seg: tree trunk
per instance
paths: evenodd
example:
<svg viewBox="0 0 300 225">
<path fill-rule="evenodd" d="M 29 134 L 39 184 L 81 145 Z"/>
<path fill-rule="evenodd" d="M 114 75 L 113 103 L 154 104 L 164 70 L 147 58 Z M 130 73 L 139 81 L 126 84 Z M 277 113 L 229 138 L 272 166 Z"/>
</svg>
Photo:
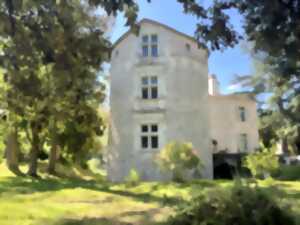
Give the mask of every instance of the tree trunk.
<svg viewBox="0 0 300 225">
<path fill-rule="evenodd" d="M 12 129 L 7 136 L 6 143 L 6 147 L 5 151 L 6 157 L 6 161 L 8 169 L 16 175 L 18 176 L 22 176 L 24 175 L 19 169 L 19 151 L 18 134 L 17 129 Z"/>
<path fill-rule="evenodd" d="M 54 142 L 53 142 L 51 147 L 49 159 L 48 172 L 50 174 L 56 175 L 56 163 L 58 156 L 57 158 L 58 154 L 58 145 Z"/>
<path fill-rule="evenodd" d="M 32 144 L 30 154 L 30 159 L 29 166 L 28 175 L 34 177 L 38 177 L 37 173 L 38 161 L 39 148 L 40 146 L 39 134 L 38 130 L 36 126 L 32 126 Z"/>
<path fill-rule="evenodd" d="M 283 154 L 285 155 L 289 155 L 288 144 L 287 138 L 285 136 L 282 140 L 282 144 L 281 145 Z"/>
</svg>

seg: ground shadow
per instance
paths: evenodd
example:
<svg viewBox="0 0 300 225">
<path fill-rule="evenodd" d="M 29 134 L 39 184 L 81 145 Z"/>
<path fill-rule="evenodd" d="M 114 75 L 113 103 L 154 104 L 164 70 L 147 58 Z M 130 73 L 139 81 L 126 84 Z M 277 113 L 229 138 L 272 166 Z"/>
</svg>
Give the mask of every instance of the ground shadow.
<svg viewBox="0 0 300 225">
<path fill-rule="evenodd" d="M 115 190 L 111 188 L 113 185 L 109 183 L 74 179 L 49 179 L 51 178 L 43 179 L 37 179 L 17 177 L 8 177 L 1 179 L 0 185 L 0 195 L 12 193 L 17 194 L 31 194 L 36 192 L 40 192 L 57 191 L 64 189 L 81 188 L 104 192 L 121 196 L 133 198 L 138 201 L 145 202 L 155 202 L 159 203 L 163 205 L 173 205 L 177 203 L 183 200 L 177 197 L 161 196 L 156 196 L 151 194 L 155 189 L 160 188 L 154 185 L 151 190 L 146 193 L 135 193 L 130 191 L 122 190 Z"/>
<path fill-rule="evenodd" d="M 98 217 L 95 217 L 91 218 L 87 218 L 73 219 L 75 218 L 69 219 L 62 219 L 53 224 L 54 225 L 132 225 L 132 223 L 122 222 L 116 219 L 104 218 L 105 217 L 96 218 Z"/>
<path fill-rule="evenodd" d="M 150 209 L 152 210 L 132 211 L 125 212 L 113 218 L 101 217 L 95 217 L 73 218 L 63 218 L 53 223 L 49 223 L 52 225 L 165 225 L 168 223 L 166 222 L 160 222 L 154 221 L 154 214 L 159 213 L 159 209 Z M 127 217 L 136 217 L 137 219 L 133 222 L 125 222 L 123 219 Z M 50 224 L 45 221 L 43 221 L 44 223 L 48 224 Z"/>
</svg>

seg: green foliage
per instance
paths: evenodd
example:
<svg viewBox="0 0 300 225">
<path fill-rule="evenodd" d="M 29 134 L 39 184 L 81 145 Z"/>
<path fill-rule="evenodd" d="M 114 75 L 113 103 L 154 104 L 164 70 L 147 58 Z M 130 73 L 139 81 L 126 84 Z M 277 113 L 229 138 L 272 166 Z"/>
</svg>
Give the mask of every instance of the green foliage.
<svg viewBox="0 0 300 225">
<path fill-rule="evenodd" d="M 281 121 L 279 121 L 277 116 L 276 113 L 270 110 L 266 109 L 260 109 L 258 110 L 259 122 L 259 136 L 262 143 L 266 148 L 271 148 L 275 143 L 279 141 L 279 138 L 276 132 L 280 127 L 281 125 Z"/>
<path fill-rule="evenodd" d="M 258 151 L 247 155 L 244 161 L 244 167 L 248 168 L 253 176 L 259 178 L 265 178 L 275 172 L 279 167 L 279 160 L 274 150 L 270 150 L 265 148 L 261 151 Z"/>
<path fill-rule="evenodd" d="M 289 209 L 281 206 L 276 202 L 272 196 L 267 194 L 267 192 L 262 189 L 257 187 L 253 188 L 247 185 L 236 184 L 231 190 L 217 189 L 213 189 L 201 194 L 177 209 L 177 214 L 169 219 L 170 225 L 194 225 L 198 224 L 209 225 L 231 225 L 235 224 L 242 225 L 260 225 L 264 224 L 273 225 L 294 225 L 295 223 Z"/>
<path fill-rule="evenodd" d="M 200 170 L 202 165 L 200 160 L 198 156 L 191 143 L 186 143 L 174 141 L 166 145 L 160 152 L 157 157 L 157 162 L 161 170 L 167 172 L 172 172 L 172 179 L 177 182 L 183 182 L 187 171 L 192 170 Z"/>
<path fill-rule="evenodd" d="M 5 144 L 6 130 L 3 122 L 4 121 L 0 122 L 0 163 L 2 162 L 4 155 L 5 148 Z"/>
<path fill-rule="evenodd" d="M 129 172 L 128 176 L 125 179 L 126 185 L 132 187 L 130 186 L 135 186 L 139 184 L 140 180 L 140 176 L 137 170 L 135 169 L 131 169 Z"/>
<path fill-rule="evenodd" d="M 255 73 L 250 76 L 241 76 L 237 79 L 246 86 L 252 88 L 252 91 L 259 96 L 260 101 L 264 99 L 263 103 L 264 105 L 262 111 L 266 112 L 261 119 L 263 125 L 260 129 L 260 134 L 264 134 L 263 138 L 266 145 L 270 145 L 270 139 L 287 139 L 289 151 L 295 153 L 300 150 L 300 144 L 299 140 L 300 134 L 300 114 L 298 113 L 300 109 L 300 67 L 299 62 L 300 52 L 298 48 L 300 45 L 300 39 L 295 37 L 300 34 L 297 29 L 298 23 L 300 17 L 298 12 L 299 0 L 291 0 L 287 2 L 279 1 L 255 1 L 243 0 L 237 7 L 244 18 L 245 30 L 247 35 L 246 37 L 251 43 L 250 51 L 255 69 Z M 275 36 L 271 35 L 276 32 Z M 268 95 L 260 95 L 266 93 Z M 289 18 L 288 22 L 286 18 Z"/>
<path fill-rule="evenodd" d="M 276 178 L 280 180 L 292 181 L 296 180 L 300 180 L 300 165 L 281 165 L 278 171 L 275 175 Z"/>
<path fill-rule="evenodd" d="M 98 81 L 98 73 L 103 62 L 107 61 L 111 45 L 104 36 L 105 28 L 98 25 L 105 23 L 105 18 L 96 13 L 97 7 L 104 3 L 99 2 L 95 7 L 89 7 L 88 1 L 55 1 L 45 2 L 28 0 L 30 1 L 5 1 L 0 3 L 0 64 L 1 74 L 0 90 L 1 108 L 7 113 L 9 125 L 18 128 L 20 132 L 24 132 L 30 145 L 30 152 L 38 152 L 46 145 L 59 145 L 61 151 L 70 155 L 74 158 L 85 160 L 90 156 L 90 152 L 95 150 L 97 138 L 102 135 L 105 127 L 101 118 L 98 113 L 99 104 L 104 101 L 104 85 Z M 30 154 L 32 158 L 37 154 Z M 31 164 L 37 161 L 32 159 Z"/>
<path fill-rule="evenodd" d="M 97 177 L 97 180 L 101 180 L 102 181 L 106 180 L 106 174 L 107 176 L 105 169 L 104 170 L 102 163 L 101 165 L 101 160 L 98 158 L 93 158 L 89 160 L 88 159 L 88 163 L 87 161 L 89 171 L 90 171 L 95 175 L 93 176 Z"/>
</svg>

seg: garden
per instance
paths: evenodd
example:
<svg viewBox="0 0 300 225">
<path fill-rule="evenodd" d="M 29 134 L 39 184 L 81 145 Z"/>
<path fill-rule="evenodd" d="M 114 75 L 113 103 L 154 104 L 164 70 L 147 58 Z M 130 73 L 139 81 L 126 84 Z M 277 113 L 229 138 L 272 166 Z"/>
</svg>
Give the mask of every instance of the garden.
<svg viewBox="0 0 300 225">
<path fill-rule="evenodd" d="M 219 188 L 223 190 L 229 190 L 233 185 L 231 181 L 211 181 L 203 180 L 191 182 L 186 184 L 171 183 L 159 183 L 155 182 L 141 183 L 133 187 L 129 187 L 124 184 L 119 184 L 109 185 L 106 183 L 100 183 L 93 180 L 77 180 L 48 178 L 38 181 L 27 178 L 22 178 L 16 177 L 9 173 L 3 174 L 3 170 L 1 170 L 0 187 L 0 225 L 37 225 L 42 224 L 65 225 L 113 225 L 118 224 L 122 225 L 159 224 L 164 224 L 170 215 L 174 214 L 174 207 L 178 202 L 191 200 L 192 196 L 204 193 L 208 190 L 215 190 Z M 295 214 L 297 221 L 300 225 L 300 182 L 293 182 L 273 181 L 275 183 L 259 182 L 260 186 L 270 191 L 281 204 L 290 204 L 291 213 Z M 274 184 L 277 188 L 273 188 Z"/>
</svg>

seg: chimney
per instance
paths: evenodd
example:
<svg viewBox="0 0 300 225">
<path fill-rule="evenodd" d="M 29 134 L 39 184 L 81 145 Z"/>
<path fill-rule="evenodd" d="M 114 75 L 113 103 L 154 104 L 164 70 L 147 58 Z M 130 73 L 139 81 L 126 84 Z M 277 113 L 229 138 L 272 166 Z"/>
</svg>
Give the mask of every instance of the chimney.
<svg viewBox="0 0 300 225">
<path fill-rule="evenodd" d="M 217 75 L 211 74 L 213 75 L 209 75 L 208 82 L 208 89 L 209 95 L 215 96 L 220 94 L 219 89 L 219 82 L 216 76 Z"/>
</svg>

